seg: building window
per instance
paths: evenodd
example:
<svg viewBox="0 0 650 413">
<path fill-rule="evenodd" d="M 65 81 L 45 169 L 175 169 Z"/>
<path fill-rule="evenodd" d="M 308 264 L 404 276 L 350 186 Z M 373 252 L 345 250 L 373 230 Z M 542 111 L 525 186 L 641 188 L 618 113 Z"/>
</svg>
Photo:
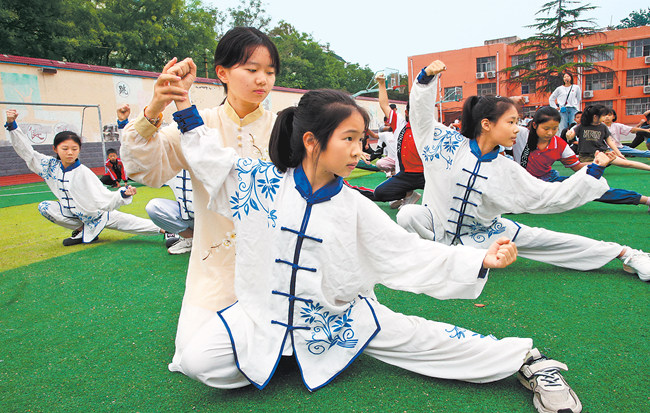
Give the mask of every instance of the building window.
<svg viewBox="0 0 650 413">
<path fill-rule="evenodd" d="M 522 82 L 521 85 L 521 94 L 530 94 L 535 93 L 535 82 L 533 81 L 530 81 L 526 82 Z"/>
<path fill-rule="evenodd" d="M 525 118 L 533 118 L 536 111 L 537 111 L 537 107 L 533 106 L 523 106 L 522 109 L 522 117 Z"/>
<path fill-rule="evenodd" d="M 526 65 L 526 69 L 533 69 L 536 65 L 533 63 L 535 59 L 534 55 L 513 55 L 511 61 L 513 66 Z"/>
<path fill-rule="evenodd" d="M 645 56 L 650 56 L 650 38 L 642 39 L 638 40 L 628 41 L 628 58 L 640 57 Z"/>
<path fill-rule="evenodd" d="M 644 113 L 645 111 L 650 110 L 650 97 L 642 97 L 644 98 L 626 99 L 626 115 L 639 115 Z"/>
<path fill-rule="evenodd" d="M 603 51 L 599 51 L 587 56 L 586 58 L 586 62 L 594 63 L 596 62 L 609 61 L 614 59 L 614 50 L 607 50 Z"/>
<path fill-rule="evenodd" d="M 613 89 L 613 72 L 609 72 L 607 73 L 603 73 L 589 74 L 585 76 L 585 90 L 594 90 Z"/>
<path fill-rule="evenodd" d="M 585 108 L 588 106 L 602 105 L 607 107 L 609 108 L 613 108 L 613 100 L 604 100 L 602 101 L 590 101 L 587 103 L 585 103 Z"/>
<path fill-rule="evenodd" d="M 496 95 L 496 83 L 484 83 L 482 84 L 477 84 L 477 95 L 479 96 L 492 95 Z"/>
<path fill-rule="evenodd" d="M 443 100 L 446 101 L 459 101 L 463 99 L 462 87 L 456 86 L 454 87 L 448 87 L 444 89 L 444 96 Z"/>
<path fill-rule="evenodd" d="M 629 87 L 650 85 L 650 68 L 645 68 L 641 69 L 629 70 L 627 72 L 627 77 L 626 86 Z"/>
<path fill-rule="evenodd" d="M 476 67 L 477 67 L 476 71 L 479 72 L 496 71 L 496 58 L 495 56 L 492 56 L 488 57 L 476 58 Z"/>
</svg>

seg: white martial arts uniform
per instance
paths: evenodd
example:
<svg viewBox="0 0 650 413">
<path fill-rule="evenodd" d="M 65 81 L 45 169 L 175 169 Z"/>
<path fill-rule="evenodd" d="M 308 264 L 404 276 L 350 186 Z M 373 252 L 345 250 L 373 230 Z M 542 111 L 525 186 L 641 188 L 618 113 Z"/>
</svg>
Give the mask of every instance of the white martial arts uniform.
<svg viewBox="0 0 650 413">
<path fill-rule="evenodd" d="M 481 269 L 485 251 L 461 246 L 451 247 L 424 240 L 403 230 L 372 202 L 346 186 L 339 177 L 314 193 L 301 167 L 281 173 L 269 162 L 238 157 L 232 149 L 221 147 L 217 131 L 201 126 L 183 135 L 183 152 L 194 173 L 194 180 L 203 183 L 210 196 L 209 208 L 231 217 L 236 229 L 236 250 L 235 287 L 238 299 L 235 304 L 218 312 L 181 354 L 178 370 L 211 386 L 227 388 L 240 387 L 250 383 L 261 389 L 268 383 L 282 355 L 295 355 L 305 384 L 311 391 L 324 386 L 343 370 L 362 352 L 389 363 L 430 376 L 478 382 L 498 380 L 517 372 L 532 344 L 531 339 L 511 338 L 499 340 L 450 325 L 395 313 L 377 302 L 372 289 L 378 283 L 401 290 L 427 294 L 440 299 L 478 297 L 487 279 L 487 272 Z M 395 241 L 387 246 L 386 239 Z"/>
<path fill-rule="evenodd" d="M 582 205 L 599 197 L 609 189 L 606 180 L 588 175 L 584 167 L 562 183 L 548 183 L 534 177 L 514 161 L 498 155 L 498 150 L 482 155 L 477 143 L 435 120 L 435 106 L 437 77 L 426 85 L 415 81 L 410 96 L 410 120 L 415 142 L 423 162 L 426 182 L 421 205 L 406 205 L 398 212 L 397 221 L 408 230 L 420 234 L 423 238 L 430 239 L 449 245 L 460 244 L 486 248 L 497 239 L 504 236 L 516 242 L 520 256 L 564 267 L 582 270 L 599 268 L 619 255 L 623 249 L 621 245 L 527 226 L 501 217 L 501 213 L 532 213 L 539 214 L 563 212 Z"/>
<path fill-rule="evenodd" d="M 83 224 L 83 242 L 87 243 L 93 241 L 105 227 L 112 229 L 135 234 L 158 234 L 160 230 L 152 221 L 117 211 L 120 206 L 131 203 L 132 197 L 122 197 L 124 189 L 113 192 L 104 187 L 96 175 L 88 168 L 77 161 L 65 169 L 60 160 L 40 153 L 34 150 L 23 132 L 18 128 L 10 131 L 9 138 L 17 154 L 26 162 L 29 169 L 43 178 L 50 189 L 59 201 L 44 201 L 39 204 L 39 212 L 50 221 L 65 228 L 75 230 Z"/>
<path fill-rule="evenodd" d="M 123 162 L 131 178 L 152 187 L 160 187 L 183 169 L 189 170 L 192 181 L 193 208 L 195 216 L 192 251 L 190 255 L 184 296 L 179 318 L 175 343 L 176 347 L 175 360 L 189 339 L 217 311 L 235 302 L 234 285 L 234 249 L 223 248 L 234 231 L 231 220 L 207 209 L 208 196 L 203 184 L 194 179 L 193 172 L 182 153 L 180 146 L 180 134 L 176 124 L 161 128 L 154 127 L 141 113 L 136 119 L 128 124 L 123 130 L 121 152 Z M 223 105 L 200 111 L 207 126 L 219 129 L 223 145 L 234 148 L 240 156 L 259 158 L 268 156 L 268 141 L 276 115 L 261 106 L 241 120 L 226 100 Z"/>
<path fill-rule="evenodd" d="M 176 201 L 163 198 L 155 198 L 150 200 L 147 204 L 145 208 L 149 216 L 154 223 L 169 233 L 178 234 L 186 230 L 194 227 L 194 218 L 192 188 L 192 184 L 189 172 L 183 169 L 173 178 L 166 183 L 173 193 Z"/>
</svg>

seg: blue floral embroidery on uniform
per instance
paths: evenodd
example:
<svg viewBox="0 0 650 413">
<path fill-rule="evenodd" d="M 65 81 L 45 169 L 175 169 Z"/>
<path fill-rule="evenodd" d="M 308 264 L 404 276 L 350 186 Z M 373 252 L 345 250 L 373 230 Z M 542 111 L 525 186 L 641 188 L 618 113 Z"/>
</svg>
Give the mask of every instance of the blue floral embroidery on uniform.
<svg viewBox="0 0 650 413">
<path fill-rule="evenodd" d="M 230 199 L 231 208 L 233 211 L 233 217 L 242 220 L 242 214 L 247 215 L 255 211 L 264 211 L 267 215 L 268 225 L 275 227 L 277 218 L 276 210 L 268 206 L 273 202 L 281 180 L 281 174 L 272 163 L 244 158 L 237 161 L 238 181 L 238 190 Z"/>
<path fill-rule="evenodd" d="M 79 213 L 75 214 L 82 222 L 87 229 L 91 230 L 97 227 L 100 223 L 104 212 L 98 212 L 96 215 L 92 216 L 81 214 Z"/>
<path fill-rule="evenodd" d="M 475 221 L 470 226 L 470 232 L 469 234 L 472 239 L 477 242 L 484 242 L 488 238 L 495 234 L 499 234 L 505 231 L 505 226 L 495 218 L 494 218 L 490 226 L 487 227 Z"/>
<path fill-rule="evenodd" d="M 456 326 L 454 326 L 449 330 L 445 329 L 446 332 L 450 333 L 449 337 L 452 338 L 459 338 L 457 339 L 465 338 L 465 329 L 460 328 Z"/>
<path fill-rule="evenodd" d="M 43 158 L 41 161 L 41 172 L 37 173 L 45 180 L 54 179 L 56 176 L 56 167 L 61 163 L 57 159 L 51 158 Z"/>
<path fill-rule="evenodd" d="M 56 223 L 54 218 L 49 212 L 50 202 L 46 201 L 42 201 L 44 202 L 39 203 L 38 208 L 39 211 L 43 217 L 54 223 Z"/>
<path fill-rule="evenodd" d="M 462 135 L 456 131 L 447 129 L 435 128 L 432 144 L 425 146 L 421 154 L 423 161 L 430 162 L 436 159 L 443 159 L 446 163 L 446 168 L 449 169 L 453 162 L 454 155 L 463 139 Z"/>
<path fill-rule="evenodd" d="M 354 304 L 352 304 L 344 314 L 334 314 L 330 315 L 328 311 L 322 312 L 323 306 L 318 303 L 310 303 L 303 307 L 300 316 L 309 324 L 317 324 L 311 328 L 312 334 L 312 338 L 307 340 L 307 348 L 313 354 L 321 354 L 335 345 L 345 348 L 353 348 L 357 345 L 358 340 L 353 338 L 355 334 L 351 324 L 354 320 L 350 316 Z"/>
<path fill-rule="evenodd" d="M 471 333 L 472 338 L 477 336 L 481 339 L 485 338 L 489 338 L 495 340 L 499 340 L 495 336 L 491 335 L 491 334 L 487 336 L 464 329 L 457 326 L 453 326 L 450 330 L 445 329 L 445 332 L 450 333 L 449 338 L 453 338 L 462 339 L 466 337 L 466 332 Z"/>
</svg>

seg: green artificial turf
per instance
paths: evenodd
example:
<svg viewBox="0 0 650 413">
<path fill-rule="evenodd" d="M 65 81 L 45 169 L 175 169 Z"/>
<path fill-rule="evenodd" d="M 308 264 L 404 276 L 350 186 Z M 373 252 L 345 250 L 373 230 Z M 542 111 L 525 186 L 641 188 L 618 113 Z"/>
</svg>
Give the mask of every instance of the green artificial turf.
<svg viewBox="0 0 650 413">
<path fill-rule="evenodd" d="M 188 255 L 169 256 L 158 236 L 139 236 L 115 239 L 104 230 L 101 242 L 90 246 L 63 248 L 59 241 L 66 233 L 40 217 L 34 203 L 0 209 L 1 227 L 22 212 L 21 228 L 39 227 L 23 245 L 24 257 L 44 243 L 54 255 L 0 272 L 0 412 L 74 412 L 83 411 L 185 412 L 190 411 L 233 412 L 261 411 L 358 412 L 534 412 L 530 393 L 513 378 L 482 385 L 433 379 L 405 371 L 363 355 L 325 388 L 311 394 L 303 385 L 293 359 L 284 360 L 268 386 L 262 391 L 250 387 L 237 390 L 213 390 L 180 374 L 166 371 L 174 349 L 174 337 L 184 286 Z M 650 285 L 623 271 L 617 260 L 596 271 L 579 272 L 521 259 L 507 269 L 493 271 L 483 293 L 477 300 L 440 300 L 377 286 L 376 293 L 381 302 L 396 311 L 457 325 L 486 335 L 531 337 L 542 351 L 568 364 L 570 371 L 564 375 L 583 401 L 584 412 L 638 412 L 650 410 L 647 369 Z M 508 216 L 522 223 L 599 238 L 650 250 L 648 209 L 641 206 L 618 206 L 593 202 L 564 214 Z M 648 174 L 643 172 L 608 168 L 606 175 L 611 185 L 648 192 Z M 143 216 L 143 206 L 150 197 L 167 195 L 165 191 L 142 188 L 127 211 Z M 373 187 L 385 180 L 383 172 L 354 178 L 352 184 Z M 10 248 L 6 240 L 0 245 L 0 257 L 5 256 Z M 396 210 L 389 210 L 387 202 L 377 204 L 394 218 Z M 62 231 L 50 239 L 48 233 Z M 11 260 L 23 259 L 18 253 Z"/>
</svg>

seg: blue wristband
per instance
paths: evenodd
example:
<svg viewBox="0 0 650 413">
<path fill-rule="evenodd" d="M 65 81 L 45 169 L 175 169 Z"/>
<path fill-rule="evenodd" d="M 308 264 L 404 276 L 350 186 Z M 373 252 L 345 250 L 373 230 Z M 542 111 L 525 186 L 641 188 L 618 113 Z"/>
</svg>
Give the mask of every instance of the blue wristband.
<svg viewBox="0 0 650 413">
<path fill-rule="evenodd" d="M 203 120 L 200 115 L 195 105 L 193 105 L 185 110 L 178 111 L 173 114 L 173 118 L 181 132 L 185 133 L 191 130 L 204 124 Z"/>
<path fill-rule="evenodd" d="M 118 129 L 123 129 L 128 123 L 128 119 L 126 119 L 122 121 L 119 120 L 117 121 Z"/>
<path fill-rule="evenodd" d="M 427 84 L 436 76 L 434 75 L 427 75 L 425 69 L 423 68 L 417 78 L 418 83 L 426 85 Z"/>
<path fill-rule="evenodd" d="M 605 167 L 603 166 L 598 165 L 594 163 L 592 163 L 587 166 L 587 174 L 592 176 L 597 179 L 598 179 L 602 176 L 605 169 Z"/>
<path fill-rule="evenodd" d="M 4 126 L 8 131 L 11 131 L 17 129 L 17 125 L 16 121 L 14 121 L 10 123 L 5 123 Z"/>
<path fill-rule="evenodd" d="M 120 190 L 120 194 L 123 199 L 127 199 L 128 198 L 132 196 L 130 195 L 125 195 L 125 193 L 126 189 L 122 189 L 124 190 Z M 119 180 L 118 181 L 119 183 Z"/>
</svg>

